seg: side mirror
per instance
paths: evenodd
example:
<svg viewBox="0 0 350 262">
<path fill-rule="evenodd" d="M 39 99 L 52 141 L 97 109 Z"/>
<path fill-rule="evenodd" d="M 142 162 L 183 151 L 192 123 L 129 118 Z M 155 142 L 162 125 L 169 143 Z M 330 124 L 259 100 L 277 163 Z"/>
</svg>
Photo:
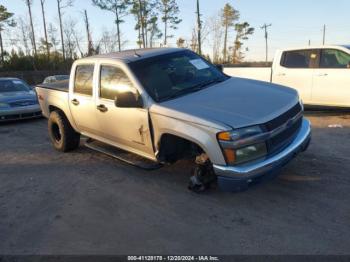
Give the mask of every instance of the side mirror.
<svg viewBox="0 0 350 262">
<path fill-rule="evenodd" d="M 118 107 L 123 108 L 139 108 L 143 107 L 143 103 L 141 98 L 140 96 L 136 97 L 135 98 L 135 94 L 131 92 L 122 92 L 118 94 L 115 101 L 115 105 Z"/>
<path fill-rule="evenodd" d="M 222 73 L 224 69 L 224 68 L 222 64 L 218 64 L 216 65 L 217 69 L 219 69 Z"/>
</svg>

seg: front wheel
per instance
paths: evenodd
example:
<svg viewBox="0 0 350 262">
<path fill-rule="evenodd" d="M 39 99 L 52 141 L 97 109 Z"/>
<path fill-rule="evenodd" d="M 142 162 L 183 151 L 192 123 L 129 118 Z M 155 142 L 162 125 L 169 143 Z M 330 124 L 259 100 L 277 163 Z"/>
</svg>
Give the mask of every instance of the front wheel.
<svg viewBox="0 0 350 262">
<path fill-rule="evenodd" d="M 80 141 L 80 134 L 75 131 L 70 124 L 68 120 L 63 113 L 58 112 L 54 111 L 50 113 L 48 124 L 49 135 L 55 149 L 62 152 L 68 152 L 73 150 L 79 147 Z"/>
</svg>

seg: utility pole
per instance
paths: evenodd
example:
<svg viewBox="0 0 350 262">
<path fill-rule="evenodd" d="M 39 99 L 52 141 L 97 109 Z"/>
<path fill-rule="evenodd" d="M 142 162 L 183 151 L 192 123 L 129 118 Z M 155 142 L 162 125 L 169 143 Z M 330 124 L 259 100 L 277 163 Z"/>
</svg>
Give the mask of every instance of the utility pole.
<svg viewBox="0 0 350 262">
<path fill-rule="evenodd" d="M 196 11 L 197 16 L 197 20 L 198 34 L 197 40 L 198 42 L 198 52 L 200 56 L 202 54 L 201 41 L 201 30 L 202 28 L 200 16 L 199 0 L 197 0 L 197 13 Z"/>
<path fill-rule="evenodd" d="M 323 30 L 323 45 L 325 45 L 326 29 L 326 25 L 324 25 Z"/>
<path fill-rule="evenodd" d="M 268 35 L 267 28 L 272 26 L 272 24 L 266 24 L 266 23 L 260 28 L 263 29 L 265 32 L 265 37 L 266 53 L 266 62 L 268 62 Z"/>
</svg>

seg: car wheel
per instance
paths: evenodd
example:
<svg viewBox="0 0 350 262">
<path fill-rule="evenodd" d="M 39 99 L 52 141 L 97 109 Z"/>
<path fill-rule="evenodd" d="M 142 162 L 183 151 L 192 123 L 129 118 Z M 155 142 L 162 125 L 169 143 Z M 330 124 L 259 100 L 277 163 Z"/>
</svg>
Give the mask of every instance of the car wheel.
<svg viewBox="0 0 350 262">
<path fill-rule="evenodd" d="M 48 124 L 49 135 L 52 142 L 56 150 L 63 152 L 68 152 L 73 150 L 79 147 L 80 141 L 80 134 L 75 131 L 70 124 L 68 120 L 63 113 L 58 112 L 54 111 L 50 113 Z"/>
</svg>

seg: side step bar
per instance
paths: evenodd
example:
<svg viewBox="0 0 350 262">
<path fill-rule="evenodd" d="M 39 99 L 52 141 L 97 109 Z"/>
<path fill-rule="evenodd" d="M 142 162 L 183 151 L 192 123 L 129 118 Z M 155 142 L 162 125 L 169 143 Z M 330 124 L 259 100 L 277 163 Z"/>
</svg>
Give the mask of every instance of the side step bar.
<svg viewBox="0 0 350 262">
<path fill-rule="evenodd" d="M 127 152 L 123 150 L 117 148 L 92 139 L 88 139 L 85 143 L 85 146 L 92 150 L 102 153 L 123 162 L 133 166 L 141 169 L 150 171 L 159 169 L 164 166 L 163 165 L 159 163 L 147 159 L 132 153 Z"/>
</svg>

